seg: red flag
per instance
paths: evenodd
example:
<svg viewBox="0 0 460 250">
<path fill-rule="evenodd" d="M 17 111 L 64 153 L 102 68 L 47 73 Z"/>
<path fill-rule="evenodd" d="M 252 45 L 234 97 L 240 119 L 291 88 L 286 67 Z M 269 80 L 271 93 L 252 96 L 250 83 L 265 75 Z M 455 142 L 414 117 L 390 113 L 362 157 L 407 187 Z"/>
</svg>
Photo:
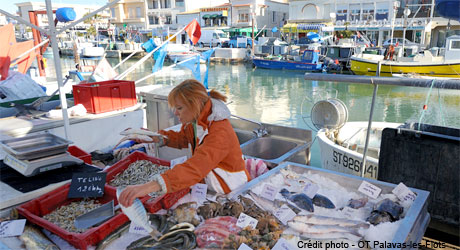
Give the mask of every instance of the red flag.
<svg viewBox="0 0 460 250">
<path fill-rule="evenodd" d="M 193 21 L 186 26 L 185 30 L 187 33 L 193 44 L 196 44 L 199 40 L 201 36 L 201 28 L 199 24 L 195 18 Z"/>
</svg>

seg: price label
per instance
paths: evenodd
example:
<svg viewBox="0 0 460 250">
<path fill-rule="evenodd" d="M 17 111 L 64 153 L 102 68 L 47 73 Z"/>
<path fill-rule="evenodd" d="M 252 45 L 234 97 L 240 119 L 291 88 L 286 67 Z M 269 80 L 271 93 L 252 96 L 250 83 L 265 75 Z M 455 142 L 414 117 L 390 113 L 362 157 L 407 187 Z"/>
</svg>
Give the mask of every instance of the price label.
<svg viewBox="0 0 460 250">
<path fill-rule="evenodd" d="M 191 196 L 192 200 L 199 202 L 202 202 L 206 200 L 207 190 L 207 184 L 198 183 L 193 186 L 192 187 Z"/>
<path fill-rule="evenodd" d="M 357 212 L 358 213 L 357 209 L 354 209 L 350 207 L 346 206 L 342 209 L 343 214 L 347 217 L 351 219 L 357 218 L 358 216 Z"/>
<path fill-rule="evenodd" d="M 254 218 L 246 214 L 242 213 L 240 213 L 240 215 L 237 221 L 236 225 L 240 227 L 240 228 L 244 228 L 248 226 L 254 229 L 257 225 L 258 221 Z"/>
<path fill-rule="evenodd" d="M 149 234 L 143 227 L 136 224 L 132 222 L 130 223 L 129 232 L 131 233 L 143 235 L 149 235 Z"/>
<path fill-rule="evenodd" d="M 260 196 L 269 200 L 274 201 L 277 193 L 278 193 L 278 189 L 273 186 L 269 184 L 265 184 L 261 193 Z"/>
<path fill-rule="evenodd" d="M 364 181 L 363 181 L 358 189 L 358 191 L 374 199 L 376 199 L 379 195 L 381 193 L 381 189 L 378 187 L 368 182 Z"/>
<path fill-rule="evenodd" d="M 392 193 L 396 195 L 403 203 L 410 204 L 414 201 L 415 201 L 417 195 L 409 189 L 406 185 L 401 182 L 392 190 Z"/>
<path fill-rule="evenodd" d="M 239 246 L 238 250 L 251 250 L 253 249 L 249 247 L 249 246 L 244 243 L 243 243 Z"/>
<path fill-rule="evenodd" d="M 305 185 L 303 189 L 303 193 L 305 193 L 309 198 L 313 199 L 314 195 L 315 196 L 319 189 L 319 186 L 313 183 L 308 181 Z"/>
<path fill-rule="evenodd" d="M 173 169 L 175 165 L 177 165 L 183 163 L 187 160 L 187 156 L 182 156 L 184 157 L 181 157 L 171 160 L 170 164 L 171 164 L 170 168 Z"/>
<path fill-rule="evenodd" d="M 26 224 L 26 219 L 18 219 L 20 220 L 15 220 L 5 221 L 0 223 L 0 237 L 5 237 L 18 236 L 22 234 L 24 230 L 25 222 Z"/>
<path fill-rule="evenodd" d="M 277 242 L 273 247 L 272 250 L 295 250 L 298 248 L 295 248 L 290 244 L 283 238 L 280 238 Z"/>
<path fill-rule="evenodd" d="M 296 213 L 285 204 L 281 206 L 274 214 L 282 223 L 286 225 L 288 221 L 295 217 L 296 215 Z"/>
<path fill-rule="evenodd" d="M 105 172 L 100 172 L 96 173 L 77 173 L 73 174 L 67 198 L 76 198 L 97 197 L 102 197 L 104 193 L 104 186 L 106 181 L 106 177 L 107 173 Z"/>
</svg>

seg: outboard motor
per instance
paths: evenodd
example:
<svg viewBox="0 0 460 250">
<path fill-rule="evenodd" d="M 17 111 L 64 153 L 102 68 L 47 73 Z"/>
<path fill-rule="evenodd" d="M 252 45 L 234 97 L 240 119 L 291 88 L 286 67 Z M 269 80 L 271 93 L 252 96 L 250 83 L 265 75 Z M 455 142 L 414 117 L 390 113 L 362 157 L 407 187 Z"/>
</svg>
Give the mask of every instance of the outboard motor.
<svg viewBox="0 0 460 250">
<path fill-rule="evenodd" d="M 333 70 L 340 71 L 342 70 L 342 68 L 340 64 L 336 58 L 336 60 L 332 60 L 334 59 L 328 57 L 324 57 L 323 60 L 323 65 L 325 65 L 327 71 Z"/>
</svg>

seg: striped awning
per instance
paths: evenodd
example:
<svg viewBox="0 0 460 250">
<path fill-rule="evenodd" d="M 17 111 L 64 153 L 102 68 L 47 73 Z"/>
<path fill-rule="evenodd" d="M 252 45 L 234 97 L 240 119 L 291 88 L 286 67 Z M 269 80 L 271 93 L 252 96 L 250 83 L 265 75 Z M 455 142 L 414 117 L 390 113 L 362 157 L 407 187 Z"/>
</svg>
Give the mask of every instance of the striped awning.
<svg viewBox="0 0 460 250">
<path fill-rule="evenodd" d="M 322 29 L 320 28 L 325 26 L 325 24 L 297 24 L 297 28 L 299 32 L 320 31 L 318 30 L 320 30 Z"/>
<path fill-rule="evenodd" d="M 286 24 L 282 27 L 282 31 L 286 33 L 293 32 L 291 33 L 295 33 L 297 30 L 297 24 L 295 23 L 288 23 Z"/>
</svg>

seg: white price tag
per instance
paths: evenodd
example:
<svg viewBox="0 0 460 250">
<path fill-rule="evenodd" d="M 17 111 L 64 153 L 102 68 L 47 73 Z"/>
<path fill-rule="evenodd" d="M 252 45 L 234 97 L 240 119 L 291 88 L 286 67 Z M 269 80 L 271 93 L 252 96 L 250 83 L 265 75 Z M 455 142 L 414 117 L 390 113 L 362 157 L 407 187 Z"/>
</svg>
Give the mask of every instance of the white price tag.
<svg viewBox="0 0 460 250">
<path fill-rule="evenodd" d="M 207 184 L 198 183 L 193 186 L 192 187 L 191 196 L 192 200 L 199 202 L 199 203 L 204 201 L 206 200 L 207 190 Z"/>
<path fill-rule="evenodd" d="M 26 224 L 26 219 L 18 219 L 20 220 L 15 220 L 5 221 L 0 223 L 0 237 L 5 237 L 18 236 L 22 234 L 24 230 L 25 222 Z"/>
<path fill-rule="evenodd" d="M 244 243 L 243 243 L 239 246 L 238 250 L 251 250 L 253 249 L 249 247 L 249 246 Z"/>
<path fill-rule="evenodd" d="M 364 181 L 363 181 L 358 189 L 358 191 L 374 199 L 376 199 L 379 195 L 381 191 L 382 190 L 378 187 L 368 182 Z"/>
<path fill-rule="evenodd" d="M 175 165 L 177 165 L 183 163 L 187 160 L 187 156 L 184 156 L 171 160 L 170 164 L 170 168 L 173 169 Z"/>
<path fill-rule="evenodd" d="M 274 201 L 277 193 L 278 193 L 278 189 L 273 186 L 269 184 L 265 184 L 261 193 L 260 196 L 269 200 Z"/>
<path fill-rule="evenodd" d="M 254 218 L 246 214 L 242 213 L 240 213 L 240 215 L 237 221 L 236 225 L 240 227 L 240 228 L 244 228 L 248 226 L 249 226 L 254 229 L 256 228 L 258 221 Z"/>
<path fill-rule="evenodd" d="M 416 198 L 416 194 L 409 189 L 406 185 L 401 182 L 392 190 L 392 193 L 396 195 L 403 203 L 411 204 Z"/>
<path fill-rule="evenodd" d="M 143 227 L 131 222 L 130 224 L 129 231 L 131 233 L 143 235 L 149 235 L 149 234 Z"/>
<path fill-rule="evenodd" d="M 277 242 L 273 247 L 272 250 L 295 250 L 298 248 L 295 248 L 290 244 L 283 238 L 280 238 Z"/>
<path fill-rule="evenodd" d="M 345 206 L 342 210 L 343 214 L 347 217 L 351 219 L 354 219 L 358 217 L 358 210 L 356 209 L 350 208 L 352 207 Z"/>
<path fill-rule="evenodd" d="M 274 214 L 283 224 L 287 225 L 287 222 L 296 216 L 296 213 L 285 204 L 283 204 L 277 211 L 276 210 Z"/>
<path fill-rule="evenodd" d="M 303 189 L 303 193 L 305 193 L 309 198 L 313 199 L 314 195 L 315 196 L 319 189 L 319 186 L 313 183 L 308 181 L 305 185 Z"/>
</svg>

